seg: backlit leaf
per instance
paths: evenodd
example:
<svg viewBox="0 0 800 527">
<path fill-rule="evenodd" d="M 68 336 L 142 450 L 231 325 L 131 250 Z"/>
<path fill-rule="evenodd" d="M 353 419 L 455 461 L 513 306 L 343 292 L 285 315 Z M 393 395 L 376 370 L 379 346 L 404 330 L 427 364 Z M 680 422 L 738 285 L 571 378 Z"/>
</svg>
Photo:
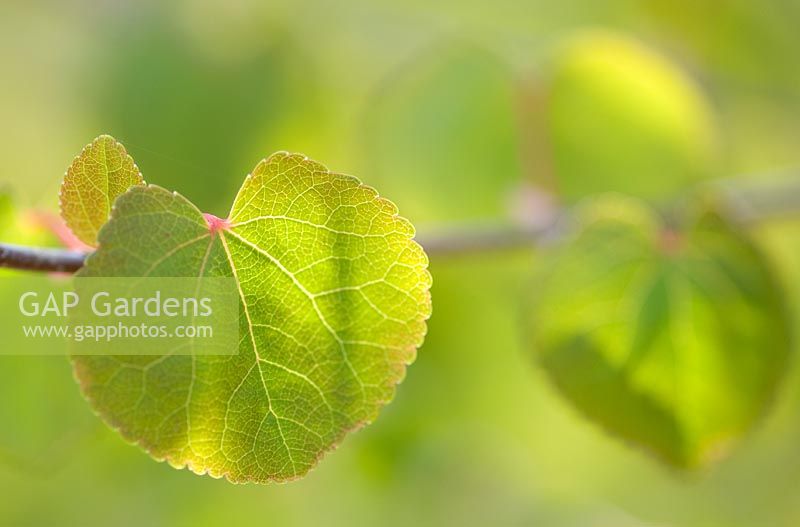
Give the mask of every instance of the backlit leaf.
<svg viewBox="0 0 800 527">
<path fill-rule="evenodd" d="M 102 135 L 86 146 L 69 167 L 62 183 L 60 198 L 61 214 L 67 225 L 81 241 L 91 246 L 96 246 L 98 231 L 106 222 L 115 199 L 132 186 L 144 184 L 141 173 L 122 145 L 109 135 Z"/>
<path fill-rule="evenodd" d="M 530 315 L 535 356 L 556 386 L 580 411 L 615 434 L 648 449 L 675 466 L 690 468 L 705 465 L 724 455 L 764 412 L 785 367 L 790 348 L 790 331 L 782 295 L 765 260 L 744 235 L 709 208 L 693 216 L 691 223 L 683 230 L 665 227 L 644 205 L 621 198 L 600 198 L 578 212 L 576 231 L 552 256 L 535 289 L 536 303 Z"/>
<path fill-rule="evenodd" d="M 637 40 L 601 31 L 594 31 L 580 34 L 567 42 L 556 58 L 552 75 L 547 116 L 553 150 L 553 161 L 559 192 L 568 202 L 602 192 L 621 192 L 650 199 L 660 199 L 714 173 L 718 166 L 718 140 L 712 107 L 698 84 L 677 65 Z"/>
<path fill-rule="evenodd" d="M 327 92 L 314 61 L 302 44 L 276 20 L 267 21 L 249 15 L 247 24 L 259 27 L 259 39 L 243 38 L 249 49 L 232 52 L 235 60 L 219 60 L 232 51 L 219 43 L 220 31 L 235 31 L 242 39 L 244 27 L 238 24 L 228 26 L 215 17 L 213 24 L 215 37 L 198 34 L 205 29 L 196 23 L 200 8 L 196 5 L 180 5 L 173 13 L 195 38 L 179 36 L 167 18 L 155 11 L 143 13 L 136 32 L 126 31 L 128 20 L 118 16 L 110 27 L 103 28 L 105 51 L 109 60 L 97 72 L 95 88 L 91 93 L 95 118 L 123 137 L 138 164 L 157 176 L 156 183 L 189 196 L 201 210 L 228 209 L 230 197 L 241 186 L 241 169 L 263 154 L 263 146 L 277 143 L 293 150 L 318 153 L 325 152 L 320 140 L 332 126 L 327 112 L 336 107 L 319 95 Z M 381 186 L 383 192 L 393 196 L 391 189 Z M 231 14 L 226 3 L 221 10 Z"/>
<path fill-rule="evenodd" d="M 242 186 L 227 220 L 206 219 L 195 206 L 180 195 L 155 186 L 135 187 L 118 199 L 109 222 L 101 232 L 99 248 L 79 274 L 83 276 L 233 276 L 240 284 L 240 352 L 235 356 L 75 357 L 74 365 L 85 395 L 102 417 L 128 439 L 138 443 L 154 457 L 176 466 L 237 482 L 289 480 L 303 475 L 350 431 L 374 420 L 381 407 L 389 402 L 423 339 L 431 306 L 426 254 L 412 239 L 415 231 L 409 222 L 397 216 L 397 208 L 353 177 L 337 174 L 302 156 L 279 153 L 258 164 Z"/>
<path fill-rule="evenodd" d="M 412 211 L 414 217 L 428 221 L 447 221 L 456 218 L 481 218 L 505 215 L 512 191 L 520 182 L 522 174 L 518 150 L 519 143 L 513 77 L 510 68 L 496 56 L 479 48 L 452 45 L 443 49 L 430 50 L 393 75 L 378 90 L 369 105 L 364 134 L 364 152 L 368 157 L 371 176 L 396 199 L 404 211 Z"/>
</svg>

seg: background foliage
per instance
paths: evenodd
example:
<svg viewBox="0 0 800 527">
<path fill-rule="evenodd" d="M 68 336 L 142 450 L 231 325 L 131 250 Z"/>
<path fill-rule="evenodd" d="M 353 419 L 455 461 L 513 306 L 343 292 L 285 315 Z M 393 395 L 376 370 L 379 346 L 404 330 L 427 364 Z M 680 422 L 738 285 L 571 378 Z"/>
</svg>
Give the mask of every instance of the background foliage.
<svg viewBox="0 0 800 527">
<path fill-rule="evenodd" d="M 361 1 L 85 2 L 4 2 L 0 9 L 0 57 L 5 81 L 0 86 L 0 177 L 20 208 L 55 210 L 57 189 L 67 161 L 99 131 L 111 133 L 126 145 L 147 178 L 191 196 L 203 210 L 223 216 L 251 162 L 279 149 L 300 151 L 378 187 L 425 233 L 459 220 L 481 225 L 506 221 L 537 196 L 530 188 L 552 189 L 566 204 L 603 190 L 617 190 L 660 201 L 700 180 L 752 173 L 765 183 L 800 165 L 800 34 L 796 30 L 800 3 L 782 0 L 551 2 Z M 238 487 L 153 463 L 94 418 L 74 385 L 67 360 L 0 357 L 0 523 L 12 525 L 213 525 L 249 522 L 287 525 L 441 525 L 792 526 L 800 523 L 800 369 L 788 368 L 772 409 L 729 459 L 700 474 L 681 475 L 611 437 L 579 415 L 531 362 L 520 325 L 519 306 L 529 294 L 523 286 L 540 257 L 531 250 L 461 258 L 432 258 L 434 312 L 428 337 L 397 396 L 376 424 L 351 437 L 306 479 L 284 486 Z M 800 291 L 800 223 L 789 217 L 753 228 L 751 235 L 766 252 L 795 309 Z M 22 237 L 45 240 L 30 217 Z"/>
</svg>

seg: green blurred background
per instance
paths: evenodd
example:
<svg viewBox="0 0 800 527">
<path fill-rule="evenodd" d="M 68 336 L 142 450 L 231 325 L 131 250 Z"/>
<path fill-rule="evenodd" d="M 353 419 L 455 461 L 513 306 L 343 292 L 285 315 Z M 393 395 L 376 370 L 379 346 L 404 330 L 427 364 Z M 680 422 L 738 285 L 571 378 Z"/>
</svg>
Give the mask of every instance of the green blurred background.
<svg viewBox="0 0 800 527">
<path fill-rule="evenodd" d="M 111 133 L 127 147 L 148 181 L 181 192 L 207 211 L 224 217 L 245 174 L 260 159 L 277 150 L 299 151 L 373 185 L 417 225 L 420 236 L 465 225 L 486 226 L 534 218 L 543 191 L 566 205 L 597 192 L 616 190 L 655 200 L 669 199 L 702 179 L 736 177 L 770 181 L 799 174 L 800 160 L 800 3 L 794 0 L 497 1 L 490 2 L 392 0 L 370 1 L 24 1 L 5 0 L 0 6 L 0 179 L 19 207 L 55 211 L 61 174 L 83 145 L 100 133 Z M 105 428 L 79 396 L 66 359 L 0 357 L 0 525 L 282 525 L 524 525 L 614 527 L 655 526 L 800 526 L 800 368 L 788 371 L 773 408 L 732 457 L 702 474 L 683 475 L 605 434 L 561 400 L 529 358 L 518 325 L 524 283 L 537 257 L 534 251 L 508 251 L 482 255 L 432 257 L 434 312 L 426 342 L 394 400 L 376 423 L 350 437 L 305 479 L 285 485 L 236 486 L 158 464 Z M 795 307 L 800 299 L 800 222 L 789 218 L 760 225 L 753 232 L 775 265 Z"/>
</svg>

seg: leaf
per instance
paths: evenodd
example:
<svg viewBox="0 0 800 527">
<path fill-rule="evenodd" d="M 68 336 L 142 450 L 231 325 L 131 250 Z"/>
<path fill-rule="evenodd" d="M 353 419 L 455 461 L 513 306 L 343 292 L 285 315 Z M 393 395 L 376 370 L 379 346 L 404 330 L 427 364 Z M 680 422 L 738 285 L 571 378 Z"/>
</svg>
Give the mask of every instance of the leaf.
<svg viewBox="0 0 800 527">
<path fill-rule="evenodd" d="M 363 134 L 371 174 L 397 201 L 403 210 L 413 212 L 413 217 L 431 221 L 451 221 L 455 218 L 486 218 L 506 215 L 510 194 L 520 182 L 522 173 L 518 150 L 519 144 L 513 74 L 503 61 L 483 49 L 453 44 L 429 51 L 390 77 L 375 94 L 369 108 Z"/>
<path fill-rule="evenodd" d="M 787 363 L 790 347 L 790 327 L 782 293 L 763 257 L 747 238 L 712 209 L 697 214 L 683 232 L 662 226 L 648 209 L 635 201 L 618 198 L 602 198 L 580 209 L 574 235 L 552 254 L 534 289 L 537 299 L 529 317 L 535 356 L 557 388 L 583 413 L 617 435 L 646 448 L 672 465 L 687 468 L 704 466 L 723 456 L 765 411 Z"/>
<path fill-rule="evenodd" d="M 329 87 L 303 40 L 278 23 L 268 23 L 250 14 L 245 18 L 260 27 L 261 38 L 245 40 L 250 48 L 226 57 L 231 49 L 213 43 L 215 39 L 198 37 L 198 42 L 186 37 L 201 29 L 202 24 L 188 23 L 193 28 L 187 34 L 177 35 L 173 23 L 153 11 L 135 32 L 125 30 L 127 23 L 121 17 L 109 29 L 115 36 L 107 41 L 107 53 L 115 58 L 97 71 L 96 90 L 91 91 L 93 116 L 136 146 L 130 149 L 137 162 L 152 174 L 158 174 L 158 184 L 186 195 L 202 210 L 228 209 L 230 202 L 229 192 L 234 194 L 241 184 L 241 169 L 263 154 L 261 145 L 277 143 L 298 151 L 326 153 L 331 144 L 341 145 L 342 141 L 324 141 L 328 134 L 342 135 L 341 122 L 330 117 L 337 107 L 327 96 Z M 198 8 L 191 7 L 177 17 L 181 20 L 197 20 Z M 199 175 L 214 175 L 215 185 L 198 184 Z M 219 19 L 215 18 L 215 37 L 221 36 Z M 234 30 L 242 37 L 243 25 Z M 380 187 L 386 194 L 392 189 Z M 200 129 L 203 133 L 186 133 Z"/>
<path fill-rule="evenodd" d="M 602 31 L 581 32 L 566 43 L 556 57 L 550 85 L 550 99 L 546 113 L 553 149 L 553 163 L 560 193 L 568 202 L 603 192 L 621 192 L 649 199 L 661 199 L 713 174 L 718 166 L 717 148 L 719 141 L 712 108 L 707 98 L 694 80 L 668 59 L 637 40 Z"/>
<path fill-rule="evenodd" d="M 81 241 L 91 246 L 96 246 L 98 232 L 108 219 L 114 200 L 132 186 L 144 184 L 141 173 L 122 145 L 109 135 L 101 135 L 83 149 L 67 170 L 61 187 L 60 198 L 61 214 L 67 225 Z"/>
<path fill-rule="evenodd" d="M 74 357 L 74 366 L 84 393 L 99 414 L 126 438 L 137 443 L 157 459 L 236 482 L 284 481 L 302 476 L 349 432 L 375 419 L 380 408 L 389 402 L 423 339 L 431 307 L 426 255 L 415 241 L 413 225 L 398 216 L 396 207 L 353 177 L 331 173 L 325 167 L 302 156 L 279 153 L 259 163 L 239 191 L 228 220 L 205 217 L 184 197 L 155 186 L 135 187 L 117 200 L 111 219 L 100 235 L 100 246 L 81 271 L 80 276 L 233 276 L 240 284 L 240 353 L 233 356 L 116 357 L 110 356 Z"/>
</svg>

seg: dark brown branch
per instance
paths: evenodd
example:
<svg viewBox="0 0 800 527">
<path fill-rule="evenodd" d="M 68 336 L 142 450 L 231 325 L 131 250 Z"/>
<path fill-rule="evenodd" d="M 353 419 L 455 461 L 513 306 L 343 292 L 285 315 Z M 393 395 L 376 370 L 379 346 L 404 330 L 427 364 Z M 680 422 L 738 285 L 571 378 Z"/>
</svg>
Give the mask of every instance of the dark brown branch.
<svg viewBox="0 0 800 527">
<path fill-rule="evenodd" d="M 23 270 L 46 272 L 60 272 L 73 273 L 83 266 L 87 253 L 58 249 L 26 247 L 8 244 L 0 243 L 0 267 L 5 267 Z"/>
</svg>

